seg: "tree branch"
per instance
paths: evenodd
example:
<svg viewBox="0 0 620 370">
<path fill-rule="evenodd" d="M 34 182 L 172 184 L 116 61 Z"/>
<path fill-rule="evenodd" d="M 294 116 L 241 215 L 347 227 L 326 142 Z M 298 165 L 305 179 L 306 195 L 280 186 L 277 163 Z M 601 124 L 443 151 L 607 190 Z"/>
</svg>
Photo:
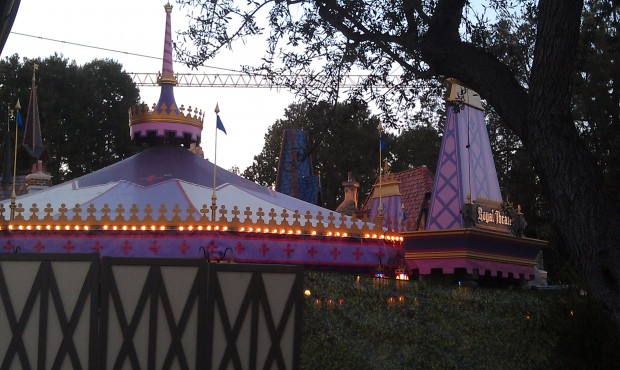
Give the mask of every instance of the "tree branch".
<svg viewBox="0 0 620 370">
<path fill-rule="evenodd" d="M 427 24 L 430 22 L 430 18 L 424 11 L 422 4 L 419 0 L 403 0 L 403 9 L 407 22 L 408 28 L 407 33 L 416 39 L 419 37 L 419 32 L 418 25 L 416 21 L 415 13 L 417 13 L 420 18 L 423 22 Z"/>
<path fill-rule="evenodd" d="M 459 80 L 468 87 L 476 91 L 493 106 L 511 129 L 520 136 L 524 131 L 527 106 L 521 103 L 526 102 L 527 92 L 517 81 L 513 72 L 492 54 L 460 40 L 459 31 L 460 22 L 466 1 L 439 0 L 432 16 L 428 31 L 417 45 L 421 50 L 423 59 L 437 77 L 452 77 Z M 516 104 L 521 104 L 519 109 L 512 109 Z"/>
<path fill-rule="evenodd" d="M 394 36 L 383 33 L 379 33 L 372 31 L 369 29 L 355 17 L 350 14 L 339 5 L 336 0 L 324 0 L 318 3 L 319 9 L 319 14 L 333 26 L 341 26 L 352 34 L 352 39 L 362 41 L 369 41 L 367 40 L 379 41 L 383 43 L 388 42 L 396 42 L 401 38 L 398 36 Z M 357 32 L 352 28 L 344 26 L 345 20 L 352 23 L 361 32 Z M 329 11 L 335 11 L 338 14 L 333 14 Z"/>
<path fill-rule="evenodd" d="M 333 27 L 342 33 L 345 37 L 358 43 L 365 42 L 370 42 L 379 47 L 379 49 L 388 55 L 405 69 L 420 78 L 430 78 L 429 74 L 416 68 L 396 53 L 390 45 L 390 43 L 401 45 L 402 40 L 402 36 L 393 36 L 382 33 L 377 33 L 370 30 L 357 19 L 349 14 L 337 4 L 336 0 L 324 0 L 318 4 L 321 17 L 329 23 Z M 346 26 L 344 20 L 350 21 L 354 26 L 362 32 L 357 32 L 354 28 Z"/>
</svg>

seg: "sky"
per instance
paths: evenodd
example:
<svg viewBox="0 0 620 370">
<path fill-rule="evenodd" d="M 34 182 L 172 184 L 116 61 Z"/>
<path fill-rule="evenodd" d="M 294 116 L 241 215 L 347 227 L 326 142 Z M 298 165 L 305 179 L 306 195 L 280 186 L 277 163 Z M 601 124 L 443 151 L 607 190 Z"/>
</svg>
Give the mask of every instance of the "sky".
<svg viewBox="0 0 620 370">
<path fill-rule="evenodd" d="M 118 61 L 127 72 L 154 73 L 161 71 L 165 28 L 164 0 L 118 0 L 96 1 L 74 0 L 22 0 L 13 27 L 1 55 L 2 58 L 15 54 L 26 58 L 47 57 L 57 53 L 81 65 L 95 59 L 109 58 Z M 216 117 L 213 109 L 219 103 L 221 118 L 228 134 L 219 133 L 217 147 L 217 165 L 228 170 L 236 165 L 242 171 L 252 163 L 254 155 L 261 153 L 267 128 L 284 115 L 285 108 L 296 100 L 290 91 L 260 88 L 175 87 L 175 97 L 178 105 L 197 107 L 206 112 L 202 137 L 202 147 L 207 159 L 214 162 L 214 143 Z M 243 44 L 239 43 L 206 64 L 210 66 L 238 70 L 242 64 L 257 65 L 264 54 L 263 38 Z M 186 10 L 172 0 L 172 40 L 178 42 L 177 31 L 187 28 Z M 141 100 L 150 105 L 158 101 L 160 87 L 140 87 Z M 221 70 L 204 67 L 194 71 L 175 61 L 173 70 L 178 73 L 227 73 Z M 73 45 L 67 42 L 126 52 L 120 53 Z M 20 34 L 29 35 L 64 41 L 64 43 L 45 40 Z M 158 59 L 135 56 L 126 53 L 154 56 Z M 38 74 L 44 74 L 45 70 L 39 68 Z"/>
</svg>

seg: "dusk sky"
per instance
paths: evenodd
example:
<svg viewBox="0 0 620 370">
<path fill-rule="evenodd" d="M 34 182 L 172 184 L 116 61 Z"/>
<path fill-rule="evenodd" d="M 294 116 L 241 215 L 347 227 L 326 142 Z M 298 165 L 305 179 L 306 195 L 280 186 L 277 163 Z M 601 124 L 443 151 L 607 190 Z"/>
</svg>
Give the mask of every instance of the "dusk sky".
<svg viewBox="0 0 620 370">
<path fill-rule="evenodd" d="M 17 53 L 21 57 L 34 58 L 39 57 L 44 58 L 57 53 L 82 65 L 94 59 L 108 58 L 119 61 L 127 72 L 143 72 L 156 73 L 161 71 L 165 25 L 164 0 L 101 1 L 60 0 L 54 1 L 30 0 L 21 2 L 13 28 L 2 53 L 2 58 Z M 206 112 L 202 140 L 202 145 L 206 158 L 213 161 L 214 135 L 216 117 L 213 111 L 217 102 L 221 110 L 220 116 L 227 130 L 228 135 L 218 134 L 217 165 L 227 169 L 237 165 L 242 171 L 252 163 L 253 157 L 261 151 L 264 141 L 264 135 L 270 125 L 283 116 L 284 109 L 295 100 L 293 93 L 283 90 L 240 88 L 176 87 L 175 91 L 176 103 L 199 108 Z M 211 67 L 222 67 L 236 70 L 243 64 L 257 64 L 264 53 L 263 36 L 245 44 L 239 43 L 231 50 L 206 63 Z M 185 16 L 187 9 L 181 9 L 172 1 L 174 8 L 172 14 L 172 41 L 177 41 L 177 32 L 188 25 Z M 141 100 L 150 105 L 158 100 L 160 87 L 140 87 Z M 176 72 L 213 73 L 227 73 L 219 69 L 204 67 L 194 72 L 177 62 L 173 65 Z M 136 56 L 127 53 L 154 56 L 158 59 Z M 120 51 L 124 53 L 95 49 L 100 48 Z M 88 45 L 97 48 L 73 45 L 68 43 Z M 63 42 L 45 40 L 37 37 L 58 40 Z M 39 69 L 38 74 L 45 74 L 45 69 Z"/>
</svg>

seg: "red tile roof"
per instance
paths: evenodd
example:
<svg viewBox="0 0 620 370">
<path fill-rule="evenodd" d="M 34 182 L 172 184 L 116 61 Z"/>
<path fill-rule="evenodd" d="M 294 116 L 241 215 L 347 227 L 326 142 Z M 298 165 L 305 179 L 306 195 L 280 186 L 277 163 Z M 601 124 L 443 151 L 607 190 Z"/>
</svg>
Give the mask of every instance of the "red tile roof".
<svg viewBox="0 0 620 370">
<path fill-rule="evenodd" d="M 405 231 L 411 231 L 420 229 L 424 229 L 424 218 L 419 226 L 417 223 L 417 219 L 424 202 L 425 193 L 431 193 L 434 177 L 430 170 L 425 166 L 411 168 L 397 173 L 390 174 L 400 183 L 399 187 L 401 195 L 401 202 L 405 205 L 406 220 Z M 370 205 L 374 190 L 373 188 L 360 210 L 360 214 L 368 214 L 370 210 Z M 374 182 L 377 183 L 378 179 Z"/>
</svg>

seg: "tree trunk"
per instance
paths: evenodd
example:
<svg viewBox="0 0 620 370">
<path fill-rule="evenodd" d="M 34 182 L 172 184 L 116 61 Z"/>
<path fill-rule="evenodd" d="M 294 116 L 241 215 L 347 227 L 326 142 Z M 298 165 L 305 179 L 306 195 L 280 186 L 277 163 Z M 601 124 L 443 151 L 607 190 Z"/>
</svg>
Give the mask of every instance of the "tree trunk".
<svg viewBox="0 0 620 370">
<path fill-rule="evenodd" d="M 604 303 L 618 323 L 620 323 L 620 255 L 618 251 L 620 244 L 617 211 L 611 201 L 612 197 L 605 190 L 601 172 L 596 166 L 592 156 L 580 139 L 571 114 L 571 95 L 570 85 L 573 79 L 581 10 L 583 5 L 581 1 L 564 1 L 542 0 L 539 4 L 539 15 L 535 53 L 531 76 L 527 103 L 528 107 L 527 123 L 522 138 L 531 155 L 538 173 L 548 192 L 553 209 L 555 220 L 569 249 L 572 260 L 593 294 Z"/>
</svg>

